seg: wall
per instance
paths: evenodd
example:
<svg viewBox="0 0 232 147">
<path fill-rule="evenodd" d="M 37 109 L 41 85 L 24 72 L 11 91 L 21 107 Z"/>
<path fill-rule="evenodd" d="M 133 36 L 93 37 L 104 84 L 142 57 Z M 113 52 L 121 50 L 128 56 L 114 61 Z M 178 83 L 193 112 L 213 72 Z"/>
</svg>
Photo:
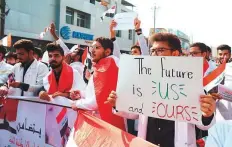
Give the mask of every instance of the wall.
<svg viewBox="0 0 232 147">
<path fill-rule="evenodd" d="M 12 36 L 15 36 L 24 37 L 29 38 L 38 39 L 39 35 L 44 29 L 46 27 L 56 18 L 55 16 L 55 12 L 56 4 L 57 0 L 6 0 L 7 5 L 8 5 L 11 10 L 6 18 L 5 25 L 5 35 L 6 35 L 11 32 Z M 48 35 L 43 39 L 46 40 L 52 40 L 52 36 Z"/>
<path fill-rule="evenodd" d="M 51 22 L 55 22 L 57 27 L 57 34 L 60 34 L 60 29 L 64 26 L 69 26 L 72 31 L 75 31 L 94 35 L 94 38 L 102 36 L 109 37 L 109 27 L 111 19 L 106 17 L 102 23 L 99 18 L 102 16 L 103 12 L 110 8 L 110 7 L 116 3 L 114 0 L 110 0 L 111 4 L 107 7 L 101 5 L 96 1 L 95 5 L 91 4 L 89 0 L 6 0 L 7 4 L 11 10 L 6 18 L 5 27 L 5 35 L 10 33 L 14 36 L 16 36 L 24 38 L 39 39 L 39 34 L 44 31 L 45 27 L 49 26 Z M 76 26 L 76 16 L 74 16 L 74 25 L 66 24 L 66 7 L 68 7 L 87 13 L 91 15 L 91 28 L 89 29 Z M 128 40 L 128 31 L 122 31 L 122 37 L 117 39 L 118 43 L 123 50 L 129 50 L 133 43 L 133 40 Z M 65 43 L 76 44 L 83 44 L 87 45 L 85 41 L 81 39 L 72 38 L 68 40 L 63 39 Z M 121 6 L 121 1 L 119 0 L 117 2 L 118 9 L 117 12 L 121 12 L 122 9 L 129 11 L 125 6 Z M 48 40 L 52 41 L 53 39 L 49 33 L 46 34 L 43 40 Z"/>
<path fill-rule="evenodd" d="M 75 31 L 89 34 L 94 35 L 94 39 L 101 36 L 108 37 L 110 36 L 109 27 L 111 19 L 112 18 L 105 17 L 104 21 L 102 22 L 101 23 L 100 18 L 105 11 L 113 5 L 116 3 L 112 0 L 108 7 L 108 8 L 101 5 L 97 2 L 96 1 L 95 5 L 90 3 L 89 0 L 61 0 L 60 17 L 60 29 L 64 26 L 69 26 L 69 28 L 73 31 Z M 68 7 L 87 13 L 91 15 L 91 28 L 89 29 L 76 26 L 76 18 L 74 14 L 74 25 L 72 25 L 66 24 L 66 7 Z M 131 45 L 133 44 L 133 40 L 129 40 L 128 37 L 128 31 L 122 31 L 122 37 L 117 39 L 121 49 L 125 49 L 129 50 Z M 75 44 L 83 44 L 87 45 L 85 41 L 85 40 L 80 39 L 72 38 L 68 40 L 64 40 L 64 42 Z M 118 9 L 117 7 L 117 12 L 121 12 L 121 7 L 125 10 L 129 11 L 129 10 L 119 4 L 121 3 L 119 2 L 117 3 Z"/>
</svg>

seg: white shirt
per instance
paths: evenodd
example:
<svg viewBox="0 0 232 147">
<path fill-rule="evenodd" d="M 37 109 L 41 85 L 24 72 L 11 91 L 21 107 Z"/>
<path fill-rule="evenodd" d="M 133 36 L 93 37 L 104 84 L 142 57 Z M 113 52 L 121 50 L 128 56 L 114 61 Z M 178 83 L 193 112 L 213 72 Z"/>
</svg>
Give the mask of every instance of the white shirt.
<svg viewBox="0 0 232 147">
<path fill-rule="evenodd" d="M 1 61 L 0 64 L 0 83 L 2 84 L 6 83 L 8 79 L 8 75 L 12 72 L 13 66 L 4 62 L 5 61 Z"/>
<path fill-rule="evenodd" d="M 80 62 L 74 62 L 69 65 L 74 69 L 78 71 L 81 76 L 82 77 L 83 77 L 84 67 L 84 65 Z"/>
</svg>

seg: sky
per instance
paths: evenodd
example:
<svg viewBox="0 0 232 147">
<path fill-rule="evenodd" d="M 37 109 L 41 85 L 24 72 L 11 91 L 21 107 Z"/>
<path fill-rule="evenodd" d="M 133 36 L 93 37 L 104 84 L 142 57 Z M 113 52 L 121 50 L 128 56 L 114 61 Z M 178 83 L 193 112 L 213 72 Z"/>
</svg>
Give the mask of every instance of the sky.
<svg viewBox="0 0 232 147">
<path fill-rule="evenodd" d="M 139 18 L 142 22 L 142 26 L 145 35 L 149 35 L 149 28 L 153 28 L 154 24 L 154 9 L 155 4 L 158 8 L 156 11 L 156 28 L 171 28 L 178 29 L 184 32 L 192 38 L 193 38 L 193 42 L 203 42 L 210 46 L 215 47 L 219 46 L 221 44 L 227 44 L 232 46 L 232 1 L 228 0 L 126 0 L 132 3 L 136 6 L 135 11 L 137 11 Z"/>
</svg>

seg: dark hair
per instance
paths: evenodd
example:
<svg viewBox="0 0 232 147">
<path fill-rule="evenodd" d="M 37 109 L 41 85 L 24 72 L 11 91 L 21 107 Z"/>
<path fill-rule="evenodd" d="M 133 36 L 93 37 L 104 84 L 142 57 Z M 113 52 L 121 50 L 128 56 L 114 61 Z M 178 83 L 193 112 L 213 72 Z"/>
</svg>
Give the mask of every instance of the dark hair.
<svg viewBox="0 0 232 147">
<path fill-rule="evenodd" d="M 219 46 L 218 45 L 217 50 L 228 50 L 230 54 L 231 52 L 231 47 L 228 45 L 224 44 Z"/>
<path fill-rule="evenodd" d="M 100 38 L 96 38 L 95 41 L 99 42 L 102 46 L 104 49 L 108 49 L 108 47 L 111 51 L 111 54 L 110 55 L 114 54 L 113 53 L 114 47 L 113 49 L 114 46 L 112 40 L 108 39 L 110 38 L 98 37 Z"/>
<path fill-rule="evenodd" d="M 19 40 L 12 46 L 16 49 L 24 48 L 28 53 L 31 49 L 33 51 L 34 50 L 34 46 L 32 41 L 31 40 L 21 39 L 22 40 Z"/>
<path fill-rule="evenodd" d="M 207 52 L 207 47 L 204 43 L 198 42 L 192 44 L 191 43 L 190 48 L 193 47 L 198 47 L 200 49 L 202 53 Z"/>
<path fill-rule="evenodd" d="M 17 54 L 13 52 L 9 52 L 6 56 L 6 58 L 11 58 L 11 57 L 15 59 L 16 61 L 17 57 Z"/>
<path fill-rule="evenodd" d="M 169 46 L 171 49 L 171 50 L 175 51 L 173 50 L 177 50 L 181 53 L 182 52 L 181 47 L 181 42 L 179 38 L 175 35 L 170 33 L 158 33 L 154 34 L 153 36 L 151 36 L 150 40 L 152 44 L 155 42 L 167 42 Z"/>
<path fill-rule="evenodd" d="M 83 49 L 77 49 L 79 50 L 74 50 L 73 53 L 75 53 L 75 56 L 80 56 L 79 61 L 80 62 L 82 62 L 82 58 L 84 51 Z"/>
<path fill-rule="evenodd" d="M 135 48 L 139 50 L 141 54 L 141 50 L 140 46 L 136 45 L 135 45 L 131 47 L 131 50 Z"/>
<path fill-rule="evenodd" d="M 60 52 L 62 56 L 64 56 L 64 52 L 61 46 L 55 42 L 53 42 L 48 44 L 47 43 L 46 49 L 48 52 L 59 51 Z"/>
<path fill-rule="evenodd" d="M 40 48 L 36 47 L 34 47 L 34 54 L 36 54 L 40 57 L 42 57 L 42 50 Z"/>
<path fill-rule="evenodd" d="M 3 55 L 3 59 L 5 56 L 6 52 L 6 48 L 4 46 L 0 45 L 0 53 L 4 54 Z"/>
<path fill-rule="evenodd" d="M 207 45 L 207 50 L 210 54 L 212 51 L 212 49 L 208 46 Z"/>
</svg>

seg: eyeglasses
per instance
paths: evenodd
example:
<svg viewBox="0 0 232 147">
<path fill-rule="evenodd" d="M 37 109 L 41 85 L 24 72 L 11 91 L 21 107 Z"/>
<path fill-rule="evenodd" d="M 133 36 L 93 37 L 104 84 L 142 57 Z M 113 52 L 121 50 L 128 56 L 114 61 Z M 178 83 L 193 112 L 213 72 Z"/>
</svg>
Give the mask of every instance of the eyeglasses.
<svg viewBox="0 0 232 147">
<path fill-rule="evenodd" d="M 150 52 L 152 55 L 155 51 L 156 56 L 157 55 L 161 54 L 168 50 L 173 50 L 169 48 L 150 48 Z"/>
<path fill-rule="evenodd" d="M 195 56 L 196 56 L 201 53 L 203 52 L 189 52 L 189 55 L 194 57 Z"/>
<path fill-rule="evenodd" d="M 99 49 L 103 46 L 90 46 L 90 50 L 93 49 Z"/>
</svg>

